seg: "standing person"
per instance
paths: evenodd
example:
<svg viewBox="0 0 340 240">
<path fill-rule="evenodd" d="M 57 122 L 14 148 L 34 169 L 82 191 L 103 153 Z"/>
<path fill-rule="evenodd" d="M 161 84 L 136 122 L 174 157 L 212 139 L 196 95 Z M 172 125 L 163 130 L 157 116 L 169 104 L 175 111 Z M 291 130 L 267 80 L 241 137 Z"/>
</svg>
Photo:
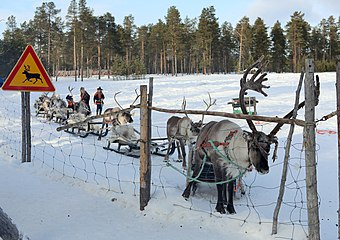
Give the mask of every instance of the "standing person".
<svg viewBox="0 0 340 240">
<path fill-rule="evenodd" d="M 105 97 L 102 91 L 103 89 L 100 87 L 98 87 L 96 93 L 94 95 L 94 105 L 95 103 L 97 107 L 96 111 L 96 115 L 101 115 L 102 111 L 102 109 L 104 102 Z"/>
<path fill-rule="evenodd" d="M 81 100 L 80 101 L 84 102 L 84 103 L 86 106 L 87 113 L 85 114 L 86 116 L 91 114 L 91 110 L 89 102 L 90 102 L 90 96 L 87 91 L 86 91 L 84 87 L 81 87 L 80 90 L 80 96 Z"/>
</svg>

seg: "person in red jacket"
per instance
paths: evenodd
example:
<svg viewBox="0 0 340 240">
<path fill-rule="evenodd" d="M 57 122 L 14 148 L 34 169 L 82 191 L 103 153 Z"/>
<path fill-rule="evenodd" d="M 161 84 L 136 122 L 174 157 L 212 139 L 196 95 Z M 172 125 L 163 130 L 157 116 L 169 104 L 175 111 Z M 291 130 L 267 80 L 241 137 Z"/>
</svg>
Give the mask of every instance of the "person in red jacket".
<svg viewBox="0 0 340 240">
<path fill-rule="evenodd" d="M 94 105 L 95 103 L 97 107 L 96 111 L 96 115 L 101 115 L 105 97 L 102 91 L 103 89 L 100 87 L 98 87 L 93 99 L 94 99 Z"/>
</svg>

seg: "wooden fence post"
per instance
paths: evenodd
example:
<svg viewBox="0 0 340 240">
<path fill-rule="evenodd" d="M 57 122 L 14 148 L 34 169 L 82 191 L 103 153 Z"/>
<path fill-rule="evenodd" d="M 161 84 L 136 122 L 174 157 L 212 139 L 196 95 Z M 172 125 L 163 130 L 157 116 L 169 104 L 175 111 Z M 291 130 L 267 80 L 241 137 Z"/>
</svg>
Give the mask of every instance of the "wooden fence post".
<svg viewBox="0 0 340 240">
<path fill-rule="evenodd" d="M 336 58 L 336 88 L 337 108 L 337 121 L 338 141 L 338 195 L 339 206 L 338 209 L 338 239 L 340 239 L 340 113 L 339 115 L 340 111 L 340 55 L 337 55 Z"/>
<path fill-rule="evenodd" d="M 307 206 L 308 214 L 308 230 L 309 234 L 308 239 L 311 240 L 320 240 L 320 233 L 319 210 L 317 188 L 317 174 L 316 170 L 315 143 L 315 97 L 314 70 L 314 59 L 306 59 L 305 64 L 306 75 L 305 80 L 305 116 L 304 139 L 305 154 L 306 176 Z"/>
<path fill-rule="evenodd" d="M 140 108 L 140 132 L 141 130 L 140 139 L 141 137 L 140 144 L 140 210 L 144 210 L 147 205 L 150 198 L 151 180 L 151 165 L 150 148 L 150 144 L 149 117 L 149 111 L 147 97 L 147 85 L 141 85 L 140 88 L 141 99 Z"/>
</svg>

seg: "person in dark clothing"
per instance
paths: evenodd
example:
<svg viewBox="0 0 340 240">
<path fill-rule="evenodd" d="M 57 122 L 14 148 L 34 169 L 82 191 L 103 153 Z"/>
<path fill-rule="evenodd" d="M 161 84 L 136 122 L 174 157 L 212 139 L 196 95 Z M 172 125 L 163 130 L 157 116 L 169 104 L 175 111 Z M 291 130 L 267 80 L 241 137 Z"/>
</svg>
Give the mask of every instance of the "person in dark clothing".
<svg viewBox="0 0 340 240">
<path fill-rule="evenodd" d="M 88 111 L 89 112 L 85 115 L 89 115 L 91 114 L 91 110 L 89 102 L 90 102 L 90 96 L 87 91 L 86 91 L 84 87 L 81 87 L 80 90 L 80 96 L 81 100 L 80 101 L 84 102 Z"/>
<path fill-rule="evenodd" d="M 105 97 L 102 91 L 103 90 L 100 86 L 99 88 L 98 86 L 97 91 L 94 95 L 94 105 L 95 103 L 97 107 L 96 111 L 96 115 L 101 115 L 102 111 L 102 109 L 104 102 Z"/>
<path fill-rule="evenodd" d="M 74 110 L 75 108 L 74 103 L 73 96 L 69 95 L 66 96 L 67 104 L 67 108 L 70 108 Z"/>
</svg>

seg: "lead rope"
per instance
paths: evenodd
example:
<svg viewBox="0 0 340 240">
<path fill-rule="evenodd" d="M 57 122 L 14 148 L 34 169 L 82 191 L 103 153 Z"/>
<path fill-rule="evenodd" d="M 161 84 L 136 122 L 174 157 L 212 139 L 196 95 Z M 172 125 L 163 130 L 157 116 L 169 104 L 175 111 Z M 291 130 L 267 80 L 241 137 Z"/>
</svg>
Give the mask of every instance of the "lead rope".
<svg viewBox="0 0 340 240">
<path fill-rule="evenodd" d="M 214 144 L 215 143 L 211 140 L 207 141 L 210 143 L 213 148 L 223 160 L 232 164 L 237 167 L 237 169 L 242 170 L 244 171 L 240 171 L 239 170 L 240 174 L 230 179 L 224 181 L 216 182 L 212 182 L 214 183 L 203 181 L 198 179 L 202 172 L 204 168 L 206 162 L 207 156 L 207 154 L 204 155 L 203 162 L 200 169 L 199 173 L 196 177 L 192 177 L 192 174 L 188 177 L 185 173 L 176 167 L 174 166 L 169 162 L 168 161 L 166 165 L 172 168 L 183 175 L 189 178 L 190 181 L 194 181 L 200 183 L 210 184 L 214 185 L 228 183 L 233 181 L 244 175 L 248 170 L 248 169 L 241 166 L 232 161 L 228 158 L 228 156 L 222 154 Z M 186 170 L 189 171 L 191 171 L 191 169 Z"/>
</svg>

